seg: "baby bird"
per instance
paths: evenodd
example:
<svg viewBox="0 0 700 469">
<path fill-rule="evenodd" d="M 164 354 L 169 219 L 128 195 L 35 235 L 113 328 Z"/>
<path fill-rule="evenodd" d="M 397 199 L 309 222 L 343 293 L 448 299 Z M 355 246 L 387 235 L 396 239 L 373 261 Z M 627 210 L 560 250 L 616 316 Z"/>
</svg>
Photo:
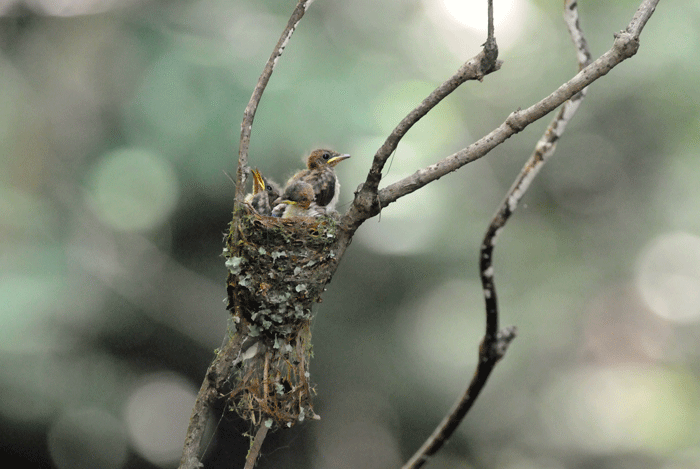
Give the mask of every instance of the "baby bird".
<svg viewBox="0 0 700 469">
<path fill-rule="evenodd" d="M 272 215 L 283 218 L 306 217 L 317 217 L 322 214 L 314 200 L 315 194 L 311 185 L 303 182 L 299 182 L 287 187 L 283 196 L 273 210 Z"/>
<path fill-rule="evenodd" d="M 251 205 L 255 211 L 261 215 L 271 216 L 272 212 L 272 202 L 276 201 L 281 196 L 281 190 L 277 184 L 270 180 L 268 180 L 262 176 L 257 168 L 251 171 L 253 178 L 253 191 L 244 198 L 245 202 Z"/>
<path fill-rule="evenodd" d="M 312 152 L 307 159 L 307 169 L 298 172 L 287 182 L 284 193 L 278 203 L 285 201 L 294 201 L 306 203 L 306 199 L 296 200 L 299 196 L 308 197 L 309 193 L 308 186 L 313 193 L 311 201 L 316 207 L 312 207 L 316 215 L 305 215 L 309 216 L 317 216 L 328 211 L 333 211 L 337 202 L 339 195 L 340 184 L 334 170 L 335 166 L 343 160 L 350 158 L 350 155 L 340 153 L 325 149 L 317 149 Z M 276 207 L 273 212 L 281 210 Z"/>
</svg>

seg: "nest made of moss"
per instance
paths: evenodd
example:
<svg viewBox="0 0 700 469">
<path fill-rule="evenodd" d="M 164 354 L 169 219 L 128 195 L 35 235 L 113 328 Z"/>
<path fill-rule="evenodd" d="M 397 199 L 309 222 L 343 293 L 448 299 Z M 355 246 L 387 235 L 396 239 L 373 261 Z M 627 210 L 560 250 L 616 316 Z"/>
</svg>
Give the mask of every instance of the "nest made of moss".
<svg viewBox="0 0 700 469">
<path fill-rule="evenodd" d="M 296 422 L 315 415 L 311 407 L 311 397 L 314 391 L 309 381 L 308 363 L 312 352 L 310 326 L 313 315 L 312 305 L 319 301 L 334 268 L 330 264 L 335 263 L 336 222 L 332 217 L 284 219 L 262 216 L 245 206 L 231 224 L 225 240 L 224 256 L 228 270 L 227 287 L 228 307 L 233 317 L 233 333 L 246 336 L 234 374 L 233 390 L 231 394 L 233 406 L 240 415 L 253 422 L 268 417 L 279 426 L 290 427 Z"/>
</svg>

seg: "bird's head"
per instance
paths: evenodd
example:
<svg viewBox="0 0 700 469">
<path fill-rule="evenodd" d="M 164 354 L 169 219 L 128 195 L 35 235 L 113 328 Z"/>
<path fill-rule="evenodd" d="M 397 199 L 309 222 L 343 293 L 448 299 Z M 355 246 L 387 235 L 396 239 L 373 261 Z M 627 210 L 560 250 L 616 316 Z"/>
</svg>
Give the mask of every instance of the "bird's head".
<svg viewBox="0 0 700 469">
<path fill-rule="evenodd" d="M 351 157 L 349 154 L 341 154 L 333 150 L 321 149 L 317 149 L 310 154 L 307 160 L 307 165 L 310 170 L 319 169 L 325 166 L 332 168 L 336 166 L 340 162 Z"/>
<path fill-rule="evenodd" d="M 315 198 L 315 193 L 313 187 L 307 183 L 299 182 L 288 187 L 285 191 L 285 199 L 280 201 L 282 203 L 292 205 L 296 205 L 304 209 L 308 208 Z"/>
<path fill-rule="evenodd" d="M 268 194 L 270 200 L 275 200 L 282 195 L 282 190 L 278 184 L 268 179 L 263 177 L 264 187 Z"/>
</svg>

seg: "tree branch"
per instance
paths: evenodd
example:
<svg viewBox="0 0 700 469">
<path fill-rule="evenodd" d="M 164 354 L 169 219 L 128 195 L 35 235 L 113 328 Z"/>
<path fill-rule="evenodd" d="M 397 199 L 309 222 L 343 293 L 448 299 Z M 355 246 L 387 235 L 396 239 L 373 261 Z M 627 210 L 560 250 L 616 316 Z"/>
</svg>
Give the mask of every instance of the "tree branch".
<svg viewBox="0 0 700 469">
<path fill-rule="evenodd" d="M 410 128 L 422 118 L 440 102 L 466 81 L 473 80 L 482 81 L 484 76 L 500 69 L 502 62 L 497 60 L 498 50 L 493 33 L 493 21 L 490 21 L 489 37 L 483 47 L 482 51 L 462 65 L 455 74 L 439 86 L 402 120 L 391 133 L 375 154 L 372 165 L 365 181 L 356 192 L 356 197 L 347 214 L 344 218 L 344 222 L 352 226 L 352 232 L 365 220 L 377 214 L 379 210 L 377 192 L 382 175 L 381 173 L 386 162 Z"/>
<path fill-rule="evenodd" d="M 261 422 L 259 427 L 254 438 L 245 464 L 244 469 L 254 469 L 256 461 L 260 453 L 262 446 L 270 427 L 267 424 L 265 420 L 261 421 Z"/>
<path fill-rule="evenodd" d="M 210 411 L 213 405 L 220 397 L 225 382 L 231 374 L 236 359 L 240 354 L 241 344 L 246 336 L 236 335 L 231 338 L 227 337 L 226 342 L 209 367 L 197 397 L 192 413 L 187 431 L 181 459 L 179 469 L 197 469 L 202 467 L 200 449 L 210 416 Z"/>
<path fill-rule="evenodd" d="M 645 0 L 640 6 L 626 30 L 617 33 L 612 48 L 582 70 L 571 79 L 548 96 L 524 110 L 514 112 L 497 128 L 471 145 L 379 191 L 378 196 L 379 206 L 374 210 L 368 205 L 355 210 L 353 214 L 363 214 L 376 215 L 378 210 L 459 168 L 482 157 L 508 138 L 549 113 L 589 85 L 606 74 L 621 62 L 633 56 L 638 50 L 641 31 L 658 3 L 658 0 Z M 366 200 L 356 198 L 356 203 L 367 204 Z"/>
<path fill-rule="evenodd" d="M 499 322 L 496 291 L 493 275 L 493 251 L 498 235 L 514 210 L 533 179 L 547 160 L 555 151 L 557 142 L 585 96 L 586 88 L 583 89 L 564 104 L 537 144 L 533 153 L 510 189 L 496 214 L 492 220 L 482 243 L 480 255 L 480 275 L 484 292 L 486 311 L 486 332 L 479 349 L 479 361 L 474 375 L 464 394 L 422 446 L 406 464 L 402 469 L 415 469 L 423 466 L 430 456 L 436 453 L 447 441 L 467 414 L 486 382 L 496 364 L 504 355 L 510 343 L 515 337 L 517 330 L 512 326 L 499 331 Z M 579 25 L 576 0 L 565 0 L 564 18 L 575 46 L 580 70 L 584 69 L 590 61 L 590 55 L 585 38 Z M 640 10 L 646 6 L 643 2 Z"/>
<path fill-rule="evenodd" d="M 299 0 L 287 24 L 266 64 L 245 110 L 241 126 L 241 134 L 239 146 L 239 154 L 236 181 L 236 189 L 234 205 L 234 212 L 237 211 L 245 196 L 245 184 L 248 171 L 248 152 L 254 117 L 261 98 L 277 63 L 298 24 L 313 0 Z"/>
<path fill-rule="evenodd" d="M 214 403 L 220 398 L 225 381 L 231 376 L 232 370 L 241 352 L 241 346 L 246 336 L 242 334 L 232 334 L 226 338 L 224 346 L 218 353 L 207 371 L 207 374 L 198 393 L 188 427 L 179 469 L 196 469 L 203 466 L 200 460 L 202 441 L 210 416 L 210 411 Z M 292 35 L 313 0 L 299 0 L 268 60 L 245 109 L 241 127 L 234 207 L 234 213 L 238 213 L 245 195 L 246 178 L 248 171 L 248 152 L 253 121 L 259 102 L 277 63 Z M 263 421 L 254 442 L 258 453 L 267 432 L 267 428 Z"/>
<path fill-rule="evenodd" d="M 536 145 L 535 149 L 511 187 L 492 220 L 483 240 L 480 255 L 480 270 L 483 289 L 485 297 L 487 320 L 486 343 L 498 333 L 498 316 L 497 299 L 493 276 L 493 251 L 496 241 L 501 230 L 514 211 L 530 184 L 544 164 L 555 153 L 557 141 L 561 138 L 567 125 L 574 115 L 586 94 L 587 88 L 584 89 L 565 102 Z M 579 70 L 583 69 L 590 63 L 591 55 L 578 21 L 577 0 L 565 0 L 564 19 L 575 47 L 577 55 Z"/>
</svg>

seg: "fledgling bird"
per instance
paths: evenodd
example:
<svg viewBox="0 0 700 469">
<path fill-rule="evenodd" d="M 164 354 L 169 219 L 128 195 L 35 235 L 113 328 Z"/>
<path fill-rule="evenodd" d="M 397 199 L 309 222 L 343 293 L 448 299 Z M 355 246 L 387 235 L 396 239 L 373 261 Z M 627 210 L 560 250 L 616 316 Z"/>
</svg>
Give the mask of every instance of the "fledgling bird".
<svg viewBox="0 0 700 469">
<path fill-rule="evenodd" d="M 307 159 L 307 169 L 298 172 L 290 178 L 286 185 L 285 190 L 280 200 L 276 204 L 282 201 L 297 201 L 305 204 L 305 200 L 296 200 L 301 196 L 308 197 L 308 191 L 305 187 L 309 185 L 314 195 L 312 201 L 315 205 L 317 216 L 334 210 L 339 196 L 340 184 L 334 170 L 335 166 L 343 160 L 350 158 L 349 154 L 341 154 L 332 150 L 318 149 L 312 152 Z M 280 210 L 275 207 L 272 212 Z"/>
<path fill-rule="evenodd" d="M 245 202 L 251 205 L 255 211 L 261 215 L 270 216 L 272 211 L 272 203 L 279 198 L 281 194 L 281 190 L 276 183 L 263 177 L 259 170 L 255 169 L 251 171 L 253 178 L 253 191 L 244 198 Z"/>
<path fill-rule="evenodd" d="M 301 181 L 298 181 L 287 187 L 282 198 L 278 199 L 278 203 L 272 211 L 272 216 L 284 218 L 307 217 L 317 217 L 324 213 L 317 205 L 314 201 L 315 196 L 313 187 L 309 184 Z"/>
</svg>

